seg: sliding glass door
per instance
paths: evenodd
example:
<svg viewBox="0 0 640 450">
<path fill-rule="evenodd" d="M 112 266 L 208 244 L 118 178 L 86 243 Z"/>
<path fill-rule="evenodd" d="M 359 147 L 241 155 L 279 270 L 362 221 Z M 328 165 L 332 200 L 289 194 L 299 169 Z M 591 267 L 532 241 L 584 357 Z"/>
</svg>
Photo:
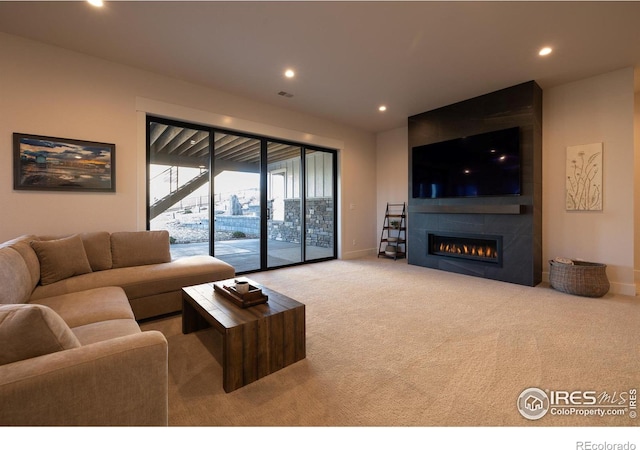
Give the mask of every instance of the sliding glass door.
<svg viewBox="0 0 640 450">
<path fill-rule="evenodd" d="M 148 157 L 148 228 L 169 230 L 172 257 L 201 254 L 210 254 L 233 265 L 238 273 L 246 273 L 336 257 L 336 152 L 257 136 L 149 117 L 147 121 Z"/>
<path fill-rule="evenodd" d="M 307 149 L 305 160 L 305 177 L 306 181 L 305 198 L 305 251 L 306 261 L 330 258 L 335 254 L 335 213 L 334 184 L 335 160 L 334 153 Z"/>
<path fill-rule="evenodd" d="M 303 223 L 302 211 L 301 158 L 301 147 L 287 144 L 269 141 L 267 145 L 267 238 L 266 242 L 267 250 L 267 266 L 270 268 L 297 263 L 303 261 L 302 247 Z"/>
<path fill-rule="evenodd" d="M 208 254 L 210 250 L 210 139 L 211 133 L 207 130 L 170 122 L 150 120 L 148 124 L 148 229 L 153 230 L 169 230 L 172 257 L 202 254 Z"/>
<path fill-rule="evenodd" d="M 260 140 L 230 133 L 214 132 L 214 176 L 213 180 L 214 216 L 214 253 L 216 257 L 232 264 L 238 273 L 261 270 L 260 246 L 261 214 L 261 144 Z"/>
</svg>

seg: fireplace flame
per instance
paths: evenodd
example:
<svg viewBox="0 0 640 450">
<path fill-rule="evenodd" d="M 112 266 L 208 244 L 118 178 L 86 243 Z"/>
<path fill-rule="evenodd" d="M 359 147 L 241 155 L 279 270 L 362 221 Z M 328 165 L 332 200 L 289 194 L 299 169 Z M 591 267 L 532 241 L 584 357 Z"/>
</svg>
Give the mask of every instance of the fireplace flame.
<svg viewBox="0 0 640 450">
<path fill-rule="evenodd" d="M 497 250 L 489 245 L 473 245 L 449 243 L 440 243 L 439 247 L 439 251 L 445 253 L 449 253 L 468 256 L 497 259 Z"/>
</svg>

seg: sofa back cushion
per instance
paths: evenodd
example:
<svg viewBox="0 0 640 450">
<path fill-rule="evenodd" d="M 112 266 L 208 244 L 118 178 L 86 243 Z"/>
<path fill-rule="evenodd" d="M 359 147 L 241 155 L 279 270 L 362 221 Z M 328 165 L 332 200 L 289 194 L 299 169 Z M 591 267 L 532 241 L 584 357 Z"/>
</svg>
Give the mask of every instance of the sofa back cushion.
<svg viewBox="0 0 640 450">
<path fill-rule="evenodd" d="M 98 271 L 110 269 L 112 268 L 112 259 L 110 233 L 108 232 L 105 231 L 101 232 L 92 232 L 82 233 L 80 236 L 82 240 L 88 260 L 90 264 L 92 271 Z"/>
<path fill-rule="evenodd" d="M 157 230 L 155 231 L 117 232 L 111 233 L 111 248 L 113 268 L 127 267 L 171 262 L 169 238 L 169 233 L 165 230 Z"/>
<path fill-rule="evenodd" d="M 22 235 L 22 236 L 0 244 L 0 247 L 10 247 L 17 251 L 23 257 L 31 276 L 31 289 L 33 290 L 39 282 L 40 278 L 40 266 L 38 258 L 30 243 L 34 240 L 38 240 L 38 237 L 34 235 Z"/>
<path fill-rule="evenodd" d="M 47 285 L 73 276 L 91 272 L 91 268 L 81 239 L 79 235 L 72 235 L 72 236 L 60 239 L 41 241 L 35 240 L 30 243 L 37 255 L 40 265 L 41 278 L 40 281 L 42 285 Z"/>
<path fill-rule="evenodd" d="M 0 349 L 0 365 L 6 364 L 80 346 L 79 341 L 61 317 L 51 309 L 43 305 L 29 304 L 22 304 L 18 305 L 0 305 L 0 341 L 2 345 Z"/>
<path fill-rule="evenodd" d="M 27 302 L 34 288 L 30 271 L 25 261 L 19 252 L 10 246 L 0 248 L 0 304 L 14 304 Z"/>
</svg>

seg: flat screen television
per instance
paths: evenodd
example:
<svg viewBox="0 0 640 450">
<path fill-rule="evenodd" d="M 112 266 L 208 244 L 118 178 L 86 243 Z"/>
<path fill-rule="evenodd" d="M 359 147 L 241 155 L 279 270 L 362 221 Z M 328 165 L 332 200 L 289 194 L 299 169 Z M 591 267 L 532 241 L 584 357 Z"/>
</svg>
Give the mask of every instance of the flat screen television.
<svg viewBox="0 0 640 450">
<path fill-rule="evenodd" d="M 521 194 L 521 156 L 519 127 L 515 127 L 414 147 L 412 151 L 412 198 L 442 198 L 496 196 L 515 196 Z"/>
</svg>

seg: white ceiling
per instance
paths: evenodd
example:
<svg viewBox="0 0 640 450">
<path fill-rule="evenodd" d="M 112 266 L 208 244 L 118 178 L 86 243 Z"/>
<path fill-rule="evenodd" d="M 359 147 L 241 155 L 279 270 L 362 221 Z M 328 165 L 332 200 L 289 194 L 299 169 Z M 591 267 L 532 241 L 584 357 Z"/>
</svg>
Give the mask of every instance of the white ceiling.
<svg viewBox="0 0 640 450">
<path fill-rule="evenodd" d="M 543 89 L 625 67 L 640 67 L 640 2 L 521 2 L 418 2 L 349 2 L 337 1 L 325 2 L 115 1 L 98 10 L 82 1 L 0 2 L 0 30 L 143 69 L 375 132 L 403 126 L 408 116 L 534 79 Z M 538 57 L 537 50 L 547 44 L 555 49 L 547 58 Z M 284 79 L 283 71 L 290 67 L 298 73 L 294 79 Z M 276 95 L 280 90 L 293 94 L 292 99 Z M 381 114 L 376 107 L 386 104 L 389 110 Z"/>
</svg>

